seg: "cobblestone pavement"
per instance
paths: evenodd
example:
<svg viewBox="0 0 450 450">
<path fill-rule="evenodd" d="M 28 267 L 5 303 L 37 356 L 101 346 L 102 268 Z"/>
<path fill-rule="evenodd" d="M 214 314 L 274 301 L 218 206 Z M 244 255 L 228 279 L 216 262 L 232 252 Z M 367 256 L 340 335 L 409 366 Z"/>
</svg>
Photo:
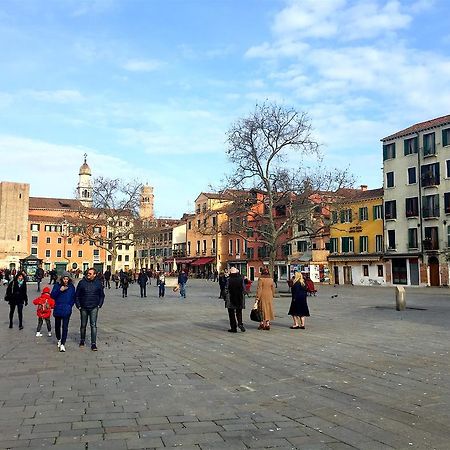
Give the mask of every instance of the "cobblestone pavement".
<svg viewBox="0 0 450 450">
<path fill-rule="evenodd" d="M 309 299 L 311 314 L 306 330 L 290 330 L 291 320 L 286 314 L 290 299 L 286 293 L 275 300 L 276 318 L 271 331 L 257 331 L 257 324 L 246 321 L 247 333 L 228 334 L 227 313 L 218 297 L 218 284 L 202 280 L 191 280 L 188 285 L 188 298 L 182 301 L 171 290 L 163 300 L 158 299 L 155 285 L 149 288 L 149 298 L 140 299 L 136 285 L 131 285 L 128 299 L 122 299 L 115 289 L 108 290 L 105 305 L 99 313 L 99 352 L 78 348 L 79 316 L 74 308 L 65 353 L 58 353 L 55 338 L 35 337 L 36 314 L 33 306 L 25 307 L 25 330 L 8 329 L 8 304 L 1 302 L 0 355 L 0 448 L 131 449 L 174 447 L 193 449 L 299 448 L 304 449 L 450 449 L 450 392 L 449 349 L 450 291 L 446 289 L 407 289 L 407 311 L 395 312 L 393 288 L 319 287 L 318 295 Z M 29 297 L 33 299 L 35 285 L 29 285 Z"/>
</svg>

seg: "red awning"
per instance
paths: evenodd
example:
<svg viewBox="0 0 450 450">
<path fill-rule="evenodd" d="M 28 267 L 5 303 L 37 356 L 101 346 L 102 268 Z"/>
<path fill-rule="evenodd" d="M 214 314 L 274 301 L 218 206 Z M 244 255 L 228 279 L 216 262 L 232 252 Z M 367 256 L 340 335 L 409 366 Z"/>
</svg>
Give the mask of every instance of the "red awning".
<svg viewBox="0 0 450 450">
<path fill-rule="evenodd" d="M 205 258 L 200 258 L 193 262 L 192 265 L 193 266 L 199 266 L 211 263 L 216 259 L 213 257 L 203 257 Z"/>
</svg>

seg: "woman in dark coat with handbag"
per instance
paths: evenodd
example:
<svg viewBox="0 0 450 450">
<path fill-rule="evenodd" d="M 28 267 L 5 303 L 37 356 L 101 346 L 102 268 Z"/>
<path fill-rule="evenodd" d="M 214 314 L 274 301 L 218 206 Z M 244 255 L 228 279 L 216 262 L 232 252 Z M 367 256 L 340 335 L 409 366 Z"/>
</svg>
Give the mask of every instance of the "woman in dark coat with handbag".
<svg viewBox="0 0 450 450">
<path fill-rule="evenodd" d="M 19 329 L 22 330 L 23 328 L 23 306 L 28 304 L 27 290 L 26 281 L 23 273 L 19 271 L 14 278 L 9 284 L 6 291 L 5 300 L 8 301 L 10 307 L 9 318 L 9 328 L 13 328 L 13 321 L 14 313 L 17 306 L 19 322 Z"/>
<path fill-rule="evenodd" d="M 230 325 L 228 332 L 236 333 L 238 326 L 242 333 L 246 331 L 243 325 L 242 316 L 242 309 L 245 309 L 244 289 L 243 278 L 235 267 L 230 269 L 230 274 L 228 278 L 228 284 L 227 289 L 228 293 L 225 294 L 225 306 L 228 310 Z"/>
<path fill-rule="evenodd" d="M 293 329 L 305 329 L 305 318 L 310 316 L 309 310 L 307 302 L 307 290 L 303 276 L 300 272 L 296 272 L 291 290 L 292 295 L 292 299 L 288 314 L 292 316 L 294 323 L 295 324 L 289 328 Z"/>
</svg>

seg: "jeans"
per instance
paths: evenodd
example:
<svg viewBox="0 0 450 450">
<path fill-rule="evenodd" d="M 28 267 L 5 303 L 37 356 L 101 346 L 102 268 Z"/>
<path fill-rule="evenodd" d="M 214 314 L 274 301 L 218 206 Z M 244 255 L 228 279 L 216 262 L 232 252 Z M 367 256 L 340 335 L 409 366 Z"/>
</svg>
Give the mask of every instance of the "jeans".
<svg viewBox="0 0 450 450">
<path fill-rule="evenodd" d="M 140 285 L 140 292 L 141 298 L 144 297 L 146 297 L 146 285 L 144 284 L 145 285 Z"/>
<path fill-rule="evenodd" d="M 70 316 L 67 317 L 55 317 L 55 334 L 58 341 L 61 341 L 61 345 L 65 345 L 68 333 L 68 327 L 70 319 Z M 61 324 L 62 326 L 62 335 L 61 332 Z"/>
<path fill-rule="evenodd" d="M 237 325 L 242 325 L 242 309 L 232 309 L 228 308 L 228 311 L 230 323 L 230 327 L 233 331 L 237 329 Z"/>
<path fill-rule="evenodd" d="M 18 315 L 19 321 L 19 327 L 22 327 L 23 323 L 23 304 L 10 304 L 10 311 L 9 315 L 10 327 L 12 327 L 13 322 L 13 318 L 16 306 L 17 306 Z"/>
<path fill-rule="evenodd" d="M 180 296 L 186 298 L 186 286 L 185 288 L 186 284 L 185 283 L 181 283 L 179 284 L 180 288 Z"/>
<path fill-rule="evenodd" d="M 85 341 L 86 334 L 86 330 L 88 319 L 89 318 L 90 325 L 91 331 L 91 345 L 96 344 L 97 328 L 97 323 L 98 307 L 91 309 L 80 308 L 80 313 L 81 320 L 80 331 L 80 341 Z"/>
<path fill-rule="evenodd" d="M 51 332 L 51 323 L 50 318 L 43 318 L 39 317 L 38 319 L 38 323 L 36 331 L 39 332 L 40 332 L 44 321 L 45 320 L 48 332 Z"/>
<path fill-rule="evenodd" d="M 159 286 L 159 297 L 164 297 L 165 293 L 165 285 L 164 283 L 160 283 Z"/>
</svg>

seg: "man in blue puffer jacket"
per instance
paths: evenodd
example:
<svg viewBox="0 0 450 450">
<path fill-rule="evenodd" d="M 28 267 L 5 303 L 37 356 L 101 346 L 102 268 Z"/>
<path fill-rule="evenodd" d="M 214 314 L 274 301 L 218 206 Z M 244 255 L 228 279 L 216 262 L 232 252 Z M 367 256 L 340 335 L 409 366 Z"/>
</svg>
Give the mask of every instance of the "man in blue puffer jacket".
<svg viewBox="0 0 450 450">
<path fill-rule="evenodd" d="M 76 306 L 80 311 L 81 324 L 80 327 L 80 347 L 84 347 L 85 343 L 86 330 L 88 318 L 90 323 L 91 333 L 91 350 L 97 351 L 96 341 L 97 333 L 97 322 L 98 310 L 102 307 L 104 300 L 104 290 L 101 282 L 96 277 L 97 271 L 93 268 L 89 268 L 84 278 L 79 283 L 76 290 L 76 297 L 75 302 Z"/>
</svg>

